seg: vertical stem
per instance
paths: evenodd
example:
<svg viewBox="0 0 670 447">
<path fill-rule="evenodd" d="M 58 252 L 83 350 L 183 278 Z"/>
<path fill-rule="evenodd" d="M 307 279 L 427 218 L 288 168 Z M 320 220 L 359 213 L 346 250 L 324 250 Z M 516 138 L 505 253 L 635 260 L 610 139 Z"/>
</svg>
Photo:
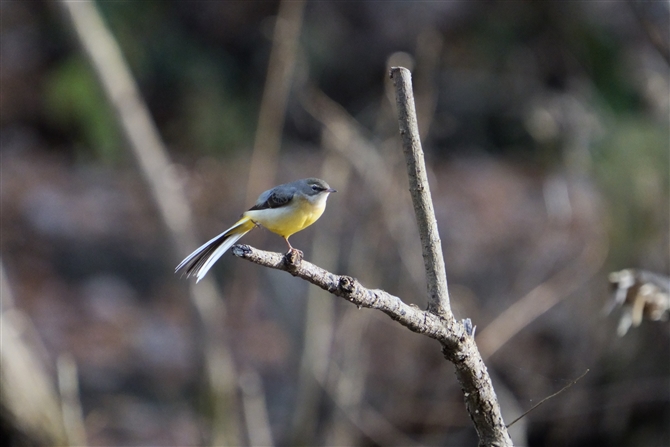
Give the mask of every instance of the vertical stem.
<svg viewBox="0 0 670 447">
<path fill-rule="evenodd" d="M 453 319 L 450 307 L 446 272 L 439 233 L 432 202 L 419 133 L 411 81 L 411 74 L 408 69 L 400 67 L 393 67 L 390 71 L 390 76 L 394 83 L 396 90 L 400 132 L 409 178 L 409 187 L 418 224 L 422 247 L 422 251 L 427 279 L 428 297 L 428 310 L 432 313 L 446 318 Z"/>
<path fill-rule="evenodd" d="M 284 125 L 286 109 L 297 58 L 299 38 L 302 27 L 302 21 L 305 4 L 304 0 L 283 0 L 280 4 L 274 27 L 272 46 L 268 63 L 267 76 L 261 101 L 254 145 L 251 158 L 245 203 L 249 204 L 254 203 L 258 193 L 273 186 L 276 175 L 282 132 Z"/>
<path fill-rule="evenodd" d="M 452 325 L 456 323 L 450 308 L 444 260 L 426 172 L 424 156 L 420 141 L 412 88 L 410 71 L 401 67 L 392 67 L 390 72 L 396 91 L 400 132 L 409 176 L 410 189 L 418 224 L 428 285 L 428 311 L 445 319 L 447 324 Z M 472 336 L 460 337 L 457 343 L 443 343 L 443 351 L 445 358 L 454 364 L 457 378 L 463 389 L 466 406 L 477 432 L 480 446 L 513 446 L 502 417 L 499 404 L 490 377 Z"/>
</svg>

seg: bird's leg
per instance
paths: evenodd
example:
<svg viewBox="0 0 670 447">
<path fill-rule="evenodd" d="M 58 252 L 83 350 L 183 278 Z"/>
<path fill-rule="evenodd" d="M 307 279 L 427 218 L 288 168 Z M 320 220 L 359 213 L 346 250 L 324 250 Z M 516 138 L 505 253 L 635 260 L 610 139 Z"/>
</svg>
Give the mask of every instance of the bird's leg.
<svg viewBox="0 0 670 447">
<path fill-rule="evenodd" d="M 298 256 L 301 260 L 304 256 L 304 255 L 302 251 L 293 247 L 292 246 L 289 241 L 287 237 L 283 237 L 287 244 L 289 249 L 286 255 Z"/>
</svg>

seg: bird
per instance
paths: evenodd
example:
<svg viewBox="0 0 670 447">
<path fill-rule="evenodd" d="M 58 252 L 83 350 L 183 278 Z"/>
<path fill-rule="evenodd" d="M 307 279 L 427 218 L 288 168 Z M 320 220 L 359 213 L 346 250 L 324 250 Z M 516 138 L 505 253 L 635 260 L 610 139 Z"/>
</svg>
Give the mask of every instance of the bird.
<svg viewBox="0 0 670 447">
<path fill-rule="evenodd" d="M 292 247 L 289 241 L 290 236 L 308 227 L 321 217 L 325 209 L 328 196 L 336 191 L 325 181 L 318 178 L 307 178 L 280 185 L 263 192 L 252 207 L 241 215 L 241 217 L 234 225 L 196 249 L 175 268 L 175 273 L 181 269 L 185 269 L 186 276 L 196 275 L 196 283 L 202 279 L 220 257 L 242 237 L 257 226 L 261 226 L 276 234 L 280 235 L 286 242 L 290 252 L 296 251 L 302 255 L 300 251 Z"/>
</svg>

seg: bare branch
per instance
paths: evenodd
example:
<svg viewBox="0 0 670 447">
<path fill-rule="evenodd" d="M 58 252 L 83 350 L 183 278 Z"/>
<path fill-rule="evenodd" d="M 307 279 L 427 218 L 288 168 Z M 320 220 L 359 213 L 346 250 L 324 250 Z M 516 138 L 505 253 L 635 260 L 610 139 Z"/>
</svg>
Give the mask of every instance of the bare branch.
<svg viewBox="0 0 670 447">
<path fill-rule="evenodd" d="M 466 406 L 478 433 L 481 446 L 511 446 L 512 444 L 501 416 L 498 402 L 488 373 L 474 342 L 472 335 L 466 332 L 465 325 L 457 322 L 453 318 L 446 319 L 412 305 L 408 305 L 399 298 L 379 289 L 367 289 L 353 277 L 342 275 L 337 275 L 301 259 L 290 252 L 285 255 L 259 250 L 247 245 L 234 245 L 231 250 L 234 255 L 266 267 L 282 270 L 311 283 L 358 306 L 380 310 L 412 331 L 437 340 L 442 344 L 445 357 L 455 365 L 457 377 L 464 391 Z"/>
<path fill-rule="evenodd" d="M 436 315 L 405 303 L 399 298 L 379 289 L 368 289 L 363 286 L 353 277 L 342 275 L 337 275 L 308 262 L 293 256 L 293 251 L 283 255 L 278 253 L 259 250 L 247 245 L 238 244 L 233 246 L 231 250 L 234 255 L 263 266 L 285 271 L 295 276 L 303 279 L 335 295 L 343 298 L 361 308 L 363 307 L 380 310 L 412 331 L 423 334 L 440 341 L 444 344 L 454 346 L 466 335 L 462 327 L 454 321 L 449 328 L 448 322 Z"/>
<path fill-rule="evenodd" d="M 424 156 L 420 140 L 411 82 L 411 74 L 406 68 L 398 67 L 393 67 L 390 72 L 390 76 L 396 88 L 400 133 L 409 177 L 410 189 L 418 224 L 427 279 L 428 295 L 428 310 L 438 315 L 453 318 L 450 307 L 445 265 L 441 245 L 437 223 L 433 207 L 425 165 Z"/>
<path fill-rule="evenodd" d="M 457 377 L 464 391 L 466 407 L 472 419 L 478 434 L 480 445 L 493 446 L 513 445 L 507 430 L 504 424 L 499 405 L 490 377 L 475 343 L 469 320 L 465 320 L 463 325 L 457 323 L 451 311 L 448 292 L 446 273 L 439 234 L 431 197 L 424 158 L 419 135 L 411 81 L 411 73 L 406 68 L 394 67 L 389 72 L 396 88 L 396 93 L 400 133 L 407 166 L 411 194 L 418 223 L 428 284 L 428 312 L 441 316 L 451 335 L 455 331 L 469 334 L 459 338 L 459 343 L 455 345 L 443 343 L 443 355 L 455 365 Z"/>
</svg>

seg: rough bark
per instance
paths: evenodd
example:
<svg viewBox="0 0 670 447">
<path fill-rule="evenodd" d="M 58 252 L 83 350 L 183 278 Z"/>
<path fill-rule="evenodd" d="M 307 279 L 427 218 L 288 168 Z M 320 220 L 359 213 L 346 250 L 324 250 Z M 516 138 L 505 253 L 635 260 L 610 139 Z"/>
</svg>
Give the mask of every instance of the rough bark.
<svg viewBox="0 0 670 447">
<path fill-rule="evenodd" d="M 512 443 L 502 418 L 496 396 L 488 373 L 474 342 L 473 333 L 466 322 L 461 323 L 452 318 L 445 318 L 405 303 L 401 299 L 382 290 L 365 288 L 357 279 L 350 276 L 335 274 L 301 259 L 290 252 L 285 255 L 259 250 L 247 245 L 234 245 L 231 250 L 234 255 L 263 266 L 285 271 L 292 275 L 303 279 L 335 295 L 343 298 L 359 307 L 379 310 L 412 331 L 437 340 L 442 344 L 445 357 L 455 365 L 457 377 L 463 389 L 467 409 L 473 421 L 480 440 L 479 446 L 511 446 Z"/>
</svg>

